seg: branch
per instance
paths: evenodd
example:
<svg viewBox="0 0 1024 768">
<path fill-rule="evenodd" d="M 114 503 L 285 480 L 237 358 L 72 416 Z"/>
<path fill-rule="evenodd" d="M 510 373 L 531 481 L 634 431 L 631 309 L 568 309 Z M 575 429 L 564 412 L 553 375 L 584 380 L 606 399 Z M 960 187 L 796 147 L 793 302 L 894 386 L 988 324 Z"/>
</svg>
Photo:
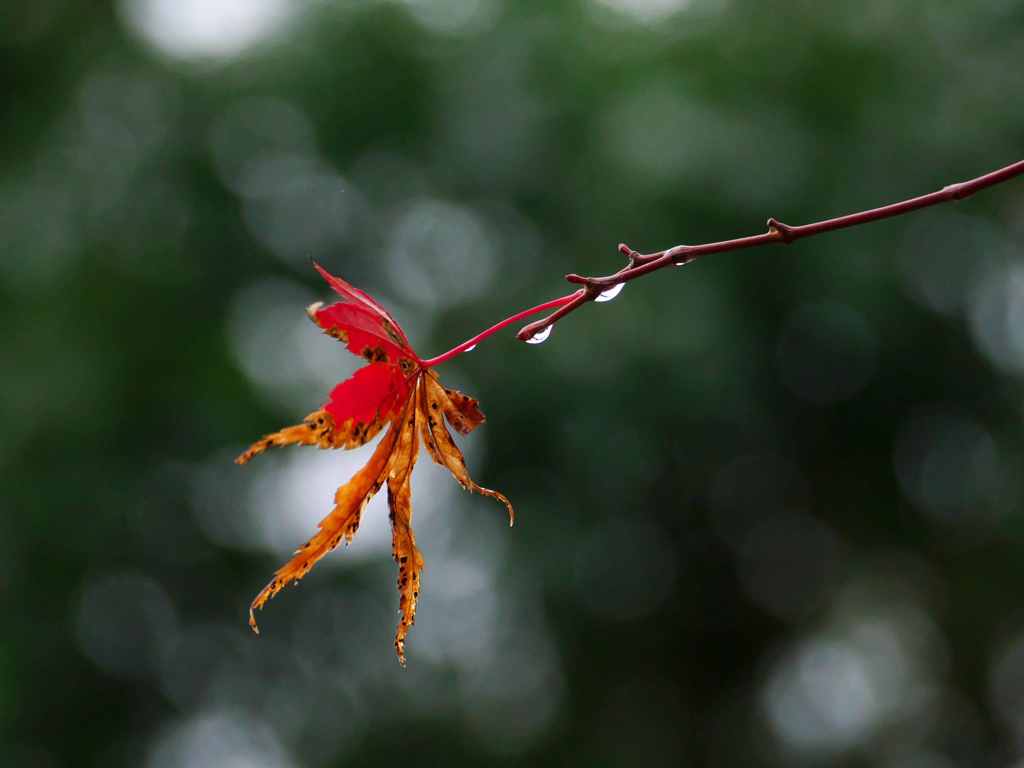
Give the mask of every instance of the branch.
<svg viewBox="0 0 1024 768">
<path fill-rule="evenodd" d="M 628 265 L 611 275 L 600 277 L 589 277 L 572 274 L 565 275 L 568 282 L 581 286 L 576 292 L 558 300 L 558 308 L 548 316 L 524 326 L 516 335 L 521 340 L 526 341 L 611 288 L 671 265 L 680 266 L 691 262 L 704 255 L 738 250 L 777 243 L 788 244 L 800 239 L 839 229 L 855 226 L 882 219 L 894 217 L 944 202 L 966 198 L 981 190 L 1003 182 L 1024 173 L 1024 159 L 1000 169 L 968 181 L 947 185 L 938 191 L 877 208 L 798 226 L 787 225 L 774 218 L 768 218 L 766 233 L 723 241 L 696 245 L 681 245 L 649 254 L 642 254 L 623 244 L 619 244 L 619 252 L 628 259 Z M 525 312 L 529 315 L 547 305 L 541 305 Z"/>
</svg>

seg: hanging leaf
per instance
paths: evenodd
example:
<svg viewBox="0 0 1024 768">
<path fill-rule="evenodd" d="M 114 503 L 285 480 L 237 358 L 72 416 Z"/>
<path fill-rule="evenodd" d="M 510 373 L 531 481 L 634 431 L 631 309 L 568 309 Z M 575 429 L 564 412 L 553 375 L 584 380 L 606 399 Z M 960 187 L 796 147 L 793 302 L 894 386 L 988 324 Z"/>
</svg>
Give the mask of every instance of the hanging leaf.
<svg viewBox="0 0 1024 768">
<path fill-rule="evenodd" d="M 466 435 L 485 420 L 476 400 L 458 391 L 444 388 L 434 372 L 415 354 L 399 324 L 370 296 L 318 266 L 314 266 L 343 300 L 329 306 L 315 304 L 307 310 L 312 320 L 330 335 L 342 341 L 349 350 L 369 361 L 351 377 L 337 385 L 322 408 L 309 414 L 301 424 L 284 428 L 258 440 L 235 460 L 242 465 L 269 448 L 290 445 L 315 445 L 321 448 L 356 448 L 374 438 L 386 425 L 390 427 L 366 464 L 336 491 L 333 510 L 319 522 L 317 533 L 296 551 L 293 558 L 276 571 L 273 578 L 250 605 L 249 624 L 258 633 L 254 614 L 284 587 L 301 579 L 323 556 L 355 535 L 366 503 L 386 484 L 393 535 L 392 554 L 397 564 L 400 617 L 394 644 L 400 663 L 405 666 L 405 641 L 416 614 L 423 560 L 412 529 L 411 479 L 421 438 L 434 462 L 448 469 L 463 488 L 501 501 L 507 509 L 511 526 L 514 519 L 513 507 L 504 495 L 476 484 L 470 477 L 463 458 L 444 422 Z"/>
</svg>

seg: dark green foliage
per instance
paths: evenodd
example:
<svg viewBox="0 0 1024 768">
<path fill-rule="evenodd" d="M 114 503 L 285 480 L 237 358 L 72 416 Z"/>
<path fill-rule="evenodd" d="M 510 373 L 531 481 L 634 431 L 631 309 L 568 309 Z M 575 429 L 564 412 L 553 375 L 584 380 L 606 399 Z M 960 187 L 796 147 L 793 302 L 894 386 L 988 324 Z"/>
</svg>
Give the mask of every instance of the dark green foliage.
<svg viewBox="0 0 1024 768">
<path fill-rule="evenodd" d="M 206 61 L 159 53 L 126 20 L 147 3 L 89 4 L 50 0 L 0 10 L 0 492 L 0 762 L 5 766 L 395 765 L 1008 765 L 1021 756 L 1024 659 L 1021 375 L 1024 370 L 1024 181 L 1013 181 L 960 203 L 779 248 L 716 256 L 630 284 L 617 300 L 574 313 L 538 348 L 515 342 L 512 329 L 441 369 L 445 382 L 479 396 L 490 418 L 465 447 L 476 478 L 516 502 L 517 527 L 427 466 L 416 494 L 418 541 L 429 563 L 408 671 L 396 666 L 388 645 L 394 603 L 387 546 L 366 530 L 263 616 L 258 640 L 245 627 L 248 600 L 329 505 L 333 491 L 365 457 L 289 448 L 241 472 L 230 460 L 247 441 L 317 407 L 355 363 L 304 319 L 305 305 L 327 294 L 308 262 L 312 256 L 392 308 L 421 356 L 437 354 L 512 312 L 568 291 L 560 275 L 617 270 L 619 241 L 644 251 L 759 232 L 770 214 L 793 224 L 879 205 L 983 173 L 1024 155 L 1024 16 L 1014 2 L 835 4 L 694 1 L 646 25 L 596 2 L 324 2 L 289 20 L 288 31 L 235 57 Z M 386 525 L 386 509 L 371 504 L 363 523 Z"/>
</svg>

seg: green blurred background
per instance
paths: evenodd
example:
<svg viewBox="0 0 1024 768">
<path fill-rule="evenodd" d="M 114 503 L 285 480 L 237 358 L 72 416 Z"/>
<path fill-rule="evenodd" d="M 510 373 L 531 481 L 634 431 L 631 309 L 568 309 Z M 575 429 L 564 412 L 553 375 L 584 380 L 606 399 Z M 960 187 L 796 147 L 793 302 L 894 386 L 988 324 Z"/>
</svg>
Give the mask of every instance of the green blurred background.
<svg viewBox="0 0 1024 768">
<path fill-rule="evenodd" d="M 882 204 L 986 172 L 1024 156 L 1024 6 L 1011 0 L 825 3 L 742 0 L 359 0 L 125 0 L 116 3 L 33 0 L 0 9 L 0 493 L 0 763 L 5 767 L 287 768 L 353 765 L 783 766 L 1003 767 L 1024 756 L 1024 180 L 1013 181 L 964 202 L 783 247 L 719 255 L 630 284 L 616 301 L 576 312 L 540 347 L 517 343 L 511 329 L 443 367 L 443 380 L 480 398 L 489 422 L 463 443 L 474 478 L 511 496 L 520 517 L 511 531 L 498 504 L 461 492 L 448 475 L 421 457 L 413 487 L 418 537 L 428 563 L 406 671 L 392 652 L 397 603 L 384 497 L 374 500 L 354 545 L 331 556 L 262 612 L 259 639 L 245 626 L 247 603 L 329 508 L 333 492 L 370 454 L 285 449 L 239 469 L 230 460 L 259 434 L 302 419 L 358 362 L 307 322 L 304 306 L 330 296 L 309 265 L 313 257 L 389 306 L 422 356 L 436 355 L 510 313 L 567 292 L 563 273 L 605 274 L 619 268 L 618 241 L 644 251 L 759 232 L 769 214 L 794 224 Z"/>
</svg>

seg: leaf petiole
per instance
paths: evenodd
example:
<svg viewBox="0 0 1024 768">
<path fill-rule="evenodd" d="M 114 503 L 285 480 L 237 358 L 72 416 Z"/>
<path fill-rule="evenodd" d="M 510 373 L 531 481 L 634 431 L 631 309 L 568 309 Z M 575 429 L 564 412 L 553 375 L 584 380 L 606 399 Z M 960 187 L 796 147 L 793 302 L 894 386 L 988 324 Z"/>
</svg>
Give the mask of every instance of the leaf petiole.
<svg viewBox="0 0 1024 768">
<path fill-rule="evenodd" d="M 441 364 L 455 357 L 509 325 L 532 315 L 561 307 L 577 299 L 582 290 L 572 293 L 521 311 L 501 321 L 444 353 L 435 357 L 420 361 L 423 368 L 430 368 Z"/>
</svg>

